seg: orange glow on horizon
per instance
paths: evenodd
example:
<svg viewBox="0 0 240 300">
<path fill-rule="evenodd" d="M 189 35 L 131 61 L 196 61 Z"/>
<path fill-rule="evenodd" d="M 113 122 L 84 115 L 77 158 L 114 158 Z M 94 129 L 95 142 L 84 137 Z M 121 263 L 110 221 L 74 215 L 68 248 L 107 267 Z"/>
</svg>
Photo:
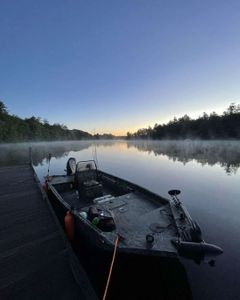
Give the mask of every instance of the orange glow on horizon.
<svg viewBox="0 0 240 300">
<path fill-rule="evenodd" d="M 136 132 L 139 128 L 143 128 L 141 127 L 136 127 L 138 128 L 121 129 L 104 130 L 100 129 L 97 133 L 102 134 L 106 133 L 106 134 L 110 133 L 108 134 L 113 134 L 115 136 L 126 136 L 127 134 L 127 132 L 133 133 Z"/>
</svg>

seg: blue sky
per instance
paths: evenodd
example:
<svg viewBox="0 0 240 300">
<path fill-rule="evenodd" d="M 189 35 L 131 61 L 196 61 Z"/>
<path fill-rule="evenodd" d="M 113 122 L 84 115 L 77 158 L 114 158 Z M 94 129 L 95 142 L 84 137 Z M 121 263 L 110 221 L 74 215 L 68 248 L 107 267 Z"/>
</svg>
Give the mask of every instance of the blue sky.
<svg viewBox="0 0 240 300">
<path fill-rule="evenodd" d="M 232 102 L 240 103 L 240 1 L 148 0 L 43 0 L 39 1 L 25 0 L 0 0 L 0 98 L 7 106 L 10 112 L 24 118 L 33 115 L 48 119 L 50 123 L 64 123 L 70 128 L 76 128 L 92 132 L 109 132 L 120 134 L 158 123 L 166 122 L 175 116 L 179 117 L 186 113 L 193 117 L 198 117 L 203 111 L 210 112 L 214 110 L 220 114 Z"/>
</svg>

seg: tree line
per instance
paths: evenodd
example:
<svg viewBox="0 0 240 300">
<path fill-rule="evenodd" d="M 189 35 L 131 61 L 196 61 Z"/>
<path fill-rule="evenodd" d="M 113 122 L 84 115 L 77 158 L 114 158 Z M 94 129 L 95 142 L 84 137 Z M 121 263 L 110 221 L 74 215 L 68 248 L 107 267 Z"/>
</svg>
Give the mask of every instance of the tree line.
<svg viewBox="0 0 240 300">
<path fill-rule="evenodd" d="M 33 116 L 29 118 L 22 119 L 15 115 L 10 115 L 5 104 L 0 100 L 0 142 L 3 143 L 13 142 L 42 141 L 68 140 L 73 140 L 90 139 L 94 137 L 87 132 L 82 131 L 77 129 L 69 130 L 65 125 L 56 123 L 51 126 L 47 120 L 41 120 L 41 118 Z"/>
<path fill-rule="evenodd" d="M 133 133 L 127 132 L 127 139 L 208 139 L 240 139 L 240 104 L 231 103 L 228 108 L 224 111 L 222 115 L 218 115 L 215 111 L 208 115 L 205 111 L 202 116 L 200 116 L 196 119 L 192 119 L 186 114 L 182 117 L 178 118 L 174 117 L 174 119 L 170 121 L 166 124 L 156 124 L 152 129 L 151 127 L 139 129 L 137 132 Z"/>
<path fill-rule="evenodd" d="M 192 119 L 186 114 L 178 119 L 175 117 L 166 124 L 158 124 L 156 123 L 154 127 L 143 128 L 134 133 L 127 132 L 127 139 L 181 139 L 240 139 L 240 104 L 231 103 L 221 116 L 214 112 L 210 114 L 204 113 L 196 119 Z M 39 141 L 73 140 L 92 139 L 112 139 L 117 138 L 111 134 L 98 134 L 91 135 L 90 133 L 76 129 L 70 130 L 63 124 L 56 123 L 52 125 L 46 120 L 33 116 L 29 118 L 22 119 L 15 115 L 10 115 L 5 104 L 0 100 L 0 143 L 16 142 Z"/>
</svg>

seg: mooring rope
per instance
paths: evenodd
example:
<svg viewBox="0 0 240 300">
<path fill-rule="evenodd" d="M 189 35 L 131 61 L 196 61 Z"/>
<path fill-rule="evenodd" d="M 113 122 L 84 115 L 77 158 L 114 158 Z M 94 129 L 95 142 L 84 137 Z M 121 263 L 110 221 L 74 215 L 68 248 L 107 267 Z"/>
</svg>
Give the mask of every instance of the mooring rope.
<svg viewBox="0 0 240 300">
<path fill-rule="evenodd" d="M 119 238 L 118 235 L 115 241 L 114 250 L 111 264 L 108 276 L 108 278 L 105 289 L 103 297 L 103 300 L 107 299 L 106 298 L 107 293 L 111 277 L 112 273 L 112 271 L 116 255 L 118 245 L 119 241 Z"/>
</svg>

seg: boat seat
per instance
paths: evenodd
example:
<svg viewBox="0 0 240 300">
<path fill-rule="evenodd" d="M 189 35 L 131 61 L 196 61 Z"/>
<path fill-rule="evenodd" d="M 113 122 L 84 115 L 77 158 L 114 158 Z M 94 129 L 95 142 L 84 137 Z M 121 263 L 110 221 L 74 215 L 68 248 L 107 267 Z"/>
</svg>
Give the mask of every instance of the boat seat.
<svg viewBox="0 0 240 300">
<path fill-rule="evenodd" d="M 75 176 L 75 181 L 76 187 L 79 193 L 80 197 L 89 199 L 93 199 L 97 197 L 101 197 L 103 195 L 103 191 L 102 184 L 97 181 L 97 174 L 96 170 L 84 170 L 86 171 L 77 172 Z"/>
<path fill-rule="evenodd" d="M 94 170 L 89 169 L 91 170 L 79 171 L 81 172 L 76 172 L 75 179 L 77 184 L 79 185 L 83 184 L 83 182 L 90 180 L 96 180 L 97 182 L 97 172 L 98 171 Z"/>
</svg>

